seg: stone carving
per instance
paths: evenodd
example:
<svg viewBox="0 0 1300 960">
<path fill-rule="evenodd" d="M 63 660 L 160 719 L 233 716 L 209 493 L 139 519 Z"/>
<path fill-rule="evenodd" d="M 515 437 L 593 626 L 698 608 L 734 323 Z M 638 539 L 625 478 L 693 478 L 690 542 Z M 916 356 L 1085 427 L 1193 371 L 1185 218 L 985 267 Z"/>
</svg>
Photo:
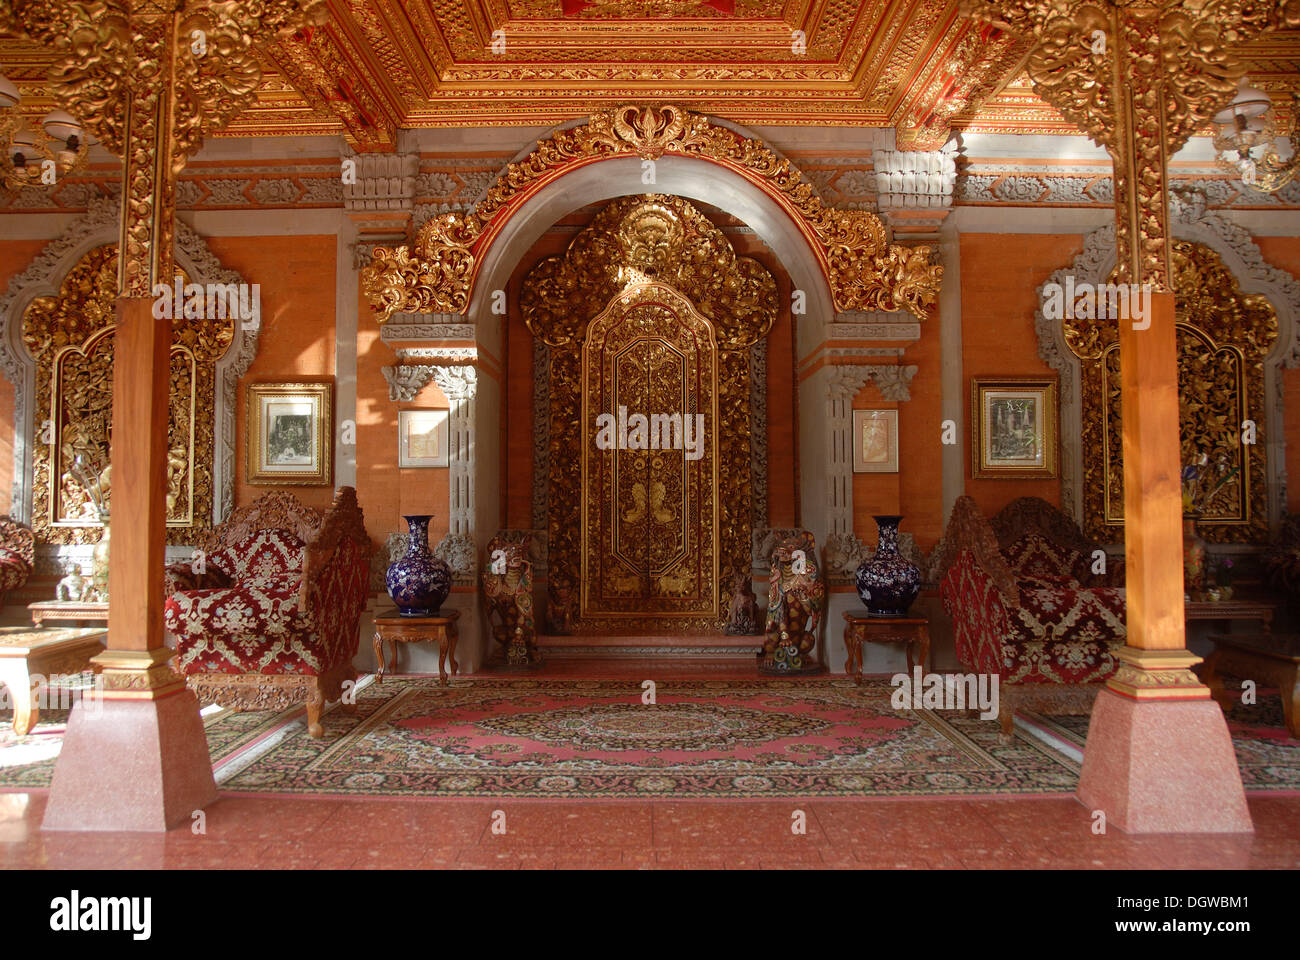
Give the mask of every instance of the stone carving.
<svg viewBox="0 0 1300 960">
<path fill-rule="evenodd" d="M 942 149 L 929 151 L 907 151 L 875 150 L 872 155 L 876 178 L 877 204 L 882 212 L 895 208 L 943 208 L 951 206 L 957 175 L 955 159 L 957 145 L 950 143 Z"/>
<path fill-rule="evenodd" d="M 383 366 L 381 371 L 389 386 L 389 399 L 395 402 L 408 402 L 413 400 L 423 387 L 433 380 L 434 366 L 423 364 L 405 364 L 394 366 Z"/>
<path fill-rule="evenodd" d="M 910 383 L 919 368 L 915 365 L 871 364 L 838 364 L 830 369 L 829 389 L 832 399 L 851 398 L 870 381 L 876 384 L 884 399 L 892 401 L 910 401 Z"/>
<path fill-rule="evenodd" d="M 817 564 L 815 541 L 810 532 L 800 531 L 782 540 L 771 555 L 766 634 L 759 662 L 759 672 L 781 674 L 818 672 L 823 668 L 814 654 L 825 606 L 826 590 Z"/>
<path fill-rule="evenodd" d="M 435 556 L 446 562 L 455 578 L 473 578 L 477 565 L 477 549 L 474 539 L 467 534 L 449 533 L 437 544 L 433 551 Z"/>
<path fill-rule="evenodd" d="M 532 565 L 528 558 L 528 544 L 518 539 L 499 534 L 488 543 L 486 560 L 481 579 L 488 612 L 488 622 L 508 664 L 529 666 L 541 663 L 541 655 L 537 649 L 532 586 Z"/>
<path fill-rule="evenodd" d="M 56 587 L 56 599 L 60 601 L 80 601 L 87 599 L 86 594 L 91 588 L 91 581 L 85 577 L 83 568 L 80 564 L 68 563 L 68 572 L 58 583 Z"/>
</svg>

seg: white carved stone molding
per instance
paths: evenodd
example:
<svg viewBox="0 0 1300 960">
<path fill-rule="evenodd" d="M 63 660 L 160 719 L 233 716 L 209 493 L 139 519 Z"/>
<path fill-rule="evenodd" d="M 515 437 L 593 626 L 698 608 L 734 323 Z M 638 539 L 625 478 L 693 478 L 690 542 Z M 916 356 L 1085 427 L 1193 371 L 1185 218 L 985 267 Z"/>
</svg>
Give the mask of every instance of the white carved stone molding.
<svg viewBox="0 0 1300 960">
<path fill-rule="evenodd" d="M 827 427 L 828 459 L 826 474 L 828 503 L 829 537 L 841 537 L 853 534 L 852 484 L 852 401 L 857 392 L 869 382 L 874 382 L 885 400 L 905 401 L 910 399 L 909 386 L 918 369 L 916 365 L 878 364 L 837 364 L 828 369 Z"/>
<path fill-rule="evenodd" d="M 463 340 L 472 342 L 476 338 L 474 325 L 464 323 L 462 315 L 396 313 L 381 328 L 381 340 L 388 344 L 416 341 L 450 341 Z"/>
<path fill-rule="evenodd" d="M 475 449 L 475 399 L 477 392 L 477 368 L 467 365 L 438 365 L 433 368 L 433 377 L 450 402 L 449 535 L 465 535 L 472 541 L 475 531 L 475 482 L 476 478 Z"/>
<path fill-rule="evenodd" d="M 355 163 L 355 183 L 343 182 L 344 209 L 350 213 L 399 212 L 410 213 L 413 209 L 419 161 L 418 153 L 345 153 L 343 159 Z"/>
<path fill-rule="evenodd" d="M 34 497 L 30 484 L 35 426 L 31 421 L 35 403 L 35 364 L 22 342 L 22 317 L 29 304 L 38 297 L 56 296 L 66 275 L 84 255 L 94 248 L 119 242 L 117 198 L 102 197 L 91 200 L 86 213 L 71 222 L 59 237 L 49 242 L 23 271 L 11 279 L 6 293 L 0 299 L 0 367 L 15 389 L 14 438 L 14 480 L 11 515 L 29 525 Z M 217 524 L 233 509 L 236 451 L 237 380 L 246 373 L 257 351 L 259 326 L 238 324 L 230 348 L 216 363 L 213 463 L 214 498 L 212 522 Z M 175 261 L 195 283 L 243 284 L 247 281 L 238 272 L 224 268 L 199 234 L 179 219 L 175 225 Z"/>
<path fill-rule="evenodd" d="M 932 151 L 903 151 L 881 150 L 873 151 L 872 156 L 876 179 L 878 207 L 882 213 L 898 209 L 931 209 L 951 207 L 957 175 L 956 166 L 956 144 L 951 142 L 941 149 Z"/>
<path fill-rule="evenodd" d="M 410 402 L 434 377 L 434 366 L 427 364 L 403 364 L 382 367 L 381 371 L 389 386 L 389 400 L 396 402 Z"/>
<path fill-rule="evenodd" d="M 921 338 L 921 325 L 912 314 L 903 312 L 891 313 L 880 311 L 846 311 L 835 314 L 833 326 L 826 333 L 834 340 L 899 341 L 911 344 Z"/>
<path fill-rule="evenodd" d="M 1263 294 L 1277 311 L 1280 337 L 1264 363 L 1266 415 L 1265 432 L 1269 513 L 1270 526 L 1275 527 L 1285 511 L 1287 481 L 1285 462 L 1282 368 L 1300 368 L 1300 283 L 1291 274 L 1267 264 L 1249 232 L 1221 213 L 1207 209 L 1205 199 L 1192 190 L 1172 194 L 1171 225 L 1174 238 L 1202 243 L 1216 252 L 1236 278 L 1244 294 Z M 1060 374 L 1062 510 L 1082 523 L 1082 490 L 1081 389 L 1079 360 L 1066 345 L 1061 320 L 1047 320 L 1041 308 L 1047 283 L 1064 284 L 1071 275 L 1075 284 L 1106 282 L 1115 266 L 1114 223 L 1109 223 L 1085 236 L 1084 248 L 1068 267 L 1053 272 L 1039 289 L 1035 325 L 1041 359 Z"/>
</svg>

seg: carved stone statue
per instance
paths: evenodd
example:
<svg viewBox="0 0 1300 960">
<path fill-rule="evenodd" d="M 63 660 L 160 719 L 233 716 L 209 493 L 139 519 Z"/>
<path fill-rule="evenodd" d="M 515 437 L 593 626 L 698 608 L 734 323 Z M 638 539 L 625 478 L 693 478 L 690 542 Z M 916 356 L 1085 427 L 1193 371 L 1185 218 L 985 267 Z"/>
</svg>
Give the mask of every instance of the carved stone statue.
<svg viewBox="0 0 1300 960">
<path fill-rule="evenodd" d="M 725 631 L 728 635 L 754 635 L 761 632 L 757 602 L 752 586 L 752 579 L 749 571 L 737 571 L 733 576 L 730 603 Z"/>
<path fill-rule="evenodd" d="M 70 563 L 67 568 L 68 572 L 58 583 L 56 589 L 56 598 L 60 601 L 79 601 L 93 599 L 93 597 L 87 597 L 87 593 L 93 589 L 90 582 L 84 575 L 84 569 L 80 564 Z"/>
<path fill-rule="evenodd" d="M 553 634 L 566 636 L 573 634 L 577 600 L 573 592 L 573 582 L 565 574 L 557 573 L 551 578 L 548 590 L 547 615 L 548 628 Z"/>
<path fill-rule="evenodd" d="M 817 565 L 815 543 L 811 533 L 803 531 L 782 540 L 772 554 L 765 639 L 759 662 L 759 672 L 780 674 L 820 672 L 823 668 L 814 654 L 825 603 L 826 590 Z"/>
<path fill-rule="evenodd" d="M 537 649 L 532 588 L 532 565 L 528 558 L 528 545 L 496 536 L 488 543 L 487 560 L 482 573 L 483 592 L 488 608 L 488 620 L 497 641 L 502 645 L 507 664 L 535 666 L 542 661 Z"/>
</svg>

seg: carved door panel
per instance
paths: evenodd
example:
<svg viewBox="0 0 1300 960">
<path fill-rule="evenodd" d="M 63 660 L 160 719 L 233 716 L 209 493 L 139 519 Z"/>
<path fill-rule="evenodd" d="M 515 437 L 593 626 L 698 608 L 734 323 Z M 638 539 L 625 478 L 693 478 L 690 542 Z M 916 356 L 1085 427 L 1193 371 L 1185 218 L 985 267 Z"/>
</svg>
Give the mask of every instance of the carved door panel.
<svg viewBox="0 0 1300 960">
<path fill-rule="evenodd" d="M 631 289 L 590 325 L 583 360 L 584 483 L 582 612 L 584 616 L 717 616 L 718 541 L 716 465 L 716 356 L 712 328 L 672 286 L 645 284 Z"/>
</svg>

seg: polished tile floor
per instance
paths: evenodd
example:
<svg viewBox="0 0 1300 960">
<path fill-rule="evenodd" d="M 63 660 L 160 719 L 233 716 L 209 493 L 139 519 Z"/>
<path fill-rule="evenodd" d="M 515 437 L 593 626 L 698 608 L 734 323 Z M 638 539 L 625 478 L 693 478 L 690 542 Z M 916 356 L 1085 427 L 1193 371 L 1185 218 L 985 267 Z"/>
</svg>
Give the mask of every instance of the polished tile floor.
<svg viewBox="0 0 1300 960">
<path fill-rule="evenodd" d="M 44 794 L 0 794 L 0 869 L 266 868 L 625 868 L 1131 868 L 1300 868 L 1300 797 L 1250 799 L 1256 835 L 1130 837 L 1113 830 L 1103 836 L 1092 835 L 1089 813 L 1073 798 L 819 801 L 803 806 L 807 833 L 795 836 L 791 827 L 798 804 L 766 802 L 491 802 L 456 800 L 284 799 L 224 796 L 208 809 L 204 836 L 185 826 L 163 835 L 41 832 Z"/>
<path fill-rule="evenodd" d="M 54 833 L 40 830 L 46 794 L 0 792 L 0 869 L 64 868 L 303 869 L 373 868 L 492 869 L 549 868 L 671 869 L 676 868 L 941 868 L 1300 869 L 1300 795 L 1250 797 L 1255 835 L 1175 835 L 1132 837 L 1115 830 L 1094 836 L 1090 814 L 1074 797 L 820 800 L 803 804 L 785 801 L 509 801 L 250 797 L 225 794 L 206 811 L 205 834 L 184 826 L 165 834 Z M 757 676 L 752 663 L 665 663 L 628 660 L 551 662 L 532 676 L 619 676 L 624 677 Z M 500 676 L 526 672 L 497 668 L 483 675 Z M 803 833 L 794 833 L 795 813 L 802 813 Z"/>
</svg>

